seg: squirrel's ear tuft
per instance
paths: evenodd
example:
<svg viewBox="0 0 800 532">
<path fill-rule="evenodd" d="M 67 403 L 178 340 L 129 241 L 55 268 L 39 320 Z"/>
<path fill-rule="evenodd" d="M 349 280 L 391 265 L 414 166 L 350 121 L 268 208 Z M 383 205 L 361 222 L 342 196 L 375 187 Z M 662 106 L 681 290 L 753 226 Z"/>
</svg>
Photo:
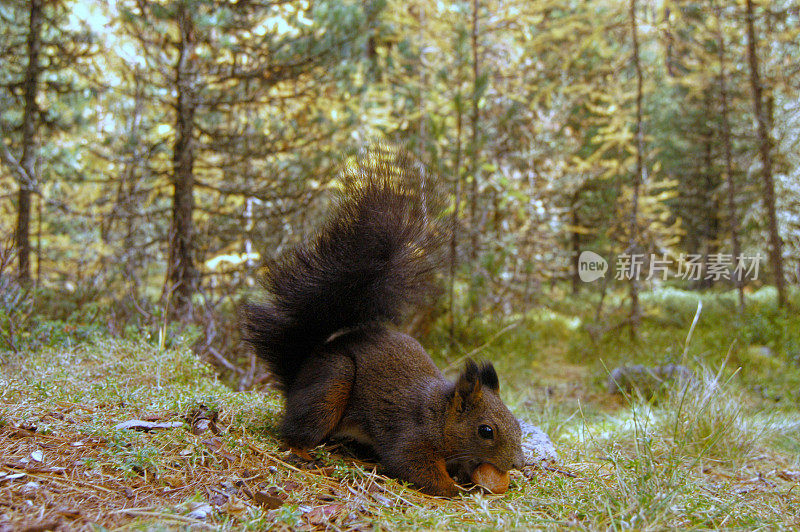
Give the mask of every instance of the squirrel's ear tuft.
<svg viewBox="0 0 800 532">
<path fill-rule="evenodd" d="M 465 367 L 456 382 L 452 400 L 453 404 L 458 411 L 463 411 L 480 399 L 482 393 L 481 389 L 480 368 L 470 359 L 466 360 Z"/>
<path fill-rule="evenodd" d="M 499 380 L 496 372 L 492 364 L 485 361 L 479 368 L 479 379 L 482 385 L 483 385 L 495 392 L 499 392 Z"/>
</svg>

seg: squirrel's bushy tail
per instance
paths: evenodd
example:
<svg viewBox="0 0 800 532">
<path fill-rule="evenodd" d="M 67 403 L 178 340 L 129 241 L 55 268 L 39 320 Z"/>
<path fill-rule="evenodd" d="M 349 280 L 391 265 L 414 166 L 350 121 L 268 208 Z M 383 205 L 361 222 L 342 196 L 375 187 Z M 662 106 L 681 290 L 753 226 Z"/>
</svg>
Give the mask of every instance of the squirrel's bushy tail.
<svg viewBox="0 0 800 532">
<path fill-rule="evenodd" d="M 433 187 L 421 166 L 404 153 L 381 148 L 374 148 L 358 157 L 343 173 L 339 200 L 331 215 L 315 237 L 285 254 L 269 268 L 264 282 L 270 297 L 265 304 L 247 304 L 243 310 L 245 338 L 265 361 L 284 387 L 291 384 L 299 367 L 315 348 L 336 332 L 368 324 L 399 320 L 411 305 L 423 303 L 435 290 L 435 270 L 439 267 L 442 235 L 438 221 L 439 209 L 432 192 Z"/>
</svg>

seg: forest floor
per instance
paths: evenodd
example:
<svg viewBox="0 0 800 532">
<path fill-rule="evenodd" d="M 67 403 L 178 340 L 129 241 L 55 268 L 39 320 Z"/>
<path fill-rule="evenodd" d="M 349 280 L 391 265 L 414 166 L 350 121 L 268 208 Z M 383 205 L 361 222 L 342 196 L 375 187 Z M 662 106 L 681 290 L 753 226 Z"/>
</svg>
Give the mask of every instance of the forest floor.
<svg viewBox="0 0 800 532">
<path fill-rule="evenodd" d="M 561 459 L 557 467 L 512 472 L 510 489 L 501 496 L 472 491 L 451 500 L 424 496 L 411 487 L 381 475 L 374 463 L 354 458 L 346 448 L 326 445 L 313 450 L 311 463 L 282 448 L 275 434 L 281 406 L 277 391 L 234 392 L 185 347 L 165 348 L 149 337 L 125 340 L 96 336 L 84 342 L 29 352 L 0 354 L 0 530 L 197 529 L 431 529 L 632 528 L 639 529 L 690 528 L 797 529 L 800 520 L 800 316 L 775 309 L 770 291 L 751 294 L 745 314 L 737 315 L 731 294 L 711 295 L 664 289 L 645 296 L 646 316 L 635 339 L 614 324 L 625 312 L 607 309 L 601 324 L 593 320 L 595 301 L 567 297 L 512 322 L 473 323 L 452 349 L 442 325 L 425 342 L 443 369 L 455 371 L 464 355 L 494 361 L 501 379 L 501 394 L 517 416 L 539 426 L 552 437 Z M 684 362 L 697 376 L 693 381 L 678 381 L 654 392 L 648 400 L 607 390 L 608 372 L 623 363 L 659 364 Z M 701 296 L 704 306 L 690 339 L 686 340 Z"/>
</svg>

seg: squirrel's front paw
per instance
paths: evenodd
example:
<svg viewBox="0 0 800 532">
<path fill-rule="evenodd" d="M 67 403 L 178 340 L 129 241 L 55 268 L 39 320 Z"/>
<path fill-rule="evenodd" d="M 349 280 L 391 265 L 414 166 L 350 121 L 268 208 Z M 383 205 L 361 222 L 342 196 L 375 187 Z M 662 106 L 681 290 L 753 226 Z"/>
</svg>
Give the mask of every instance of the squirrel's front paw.
<svg viewBox="0 0 800 532">
<path fill-rule="evenodd" d="M 443 497 L 454 497 L 459 494 L 462 490 L 456 483 L 451 481 L 449 484 L 443 482 L 437 485 L 425 486 L 421 487 L 419 490 L 428 495 Z"/>
<path fill-rule="evenodd" d="M 305 461 L 314 461 L 314 459 L 309 453 L 306 449 L 301 448 L 292 446 L 290 446 L 289 451 L 294 455 Z"/>
<path fill-rule="evenodd" d="M 444 460 L 439 460 L 434 465 L 430 478 L 426 479 L 427 481 L 422 483 L 422 491 L 430 495 L 446 497 L 454 497 L 460 493 L 461 489 L 447 472 L 445 467 Z"/>
<path fill-rule="evenodd" d="M 442 497 L 446 497 L 450 498 L 455 497 L 463 491 L 458 485 L 453 482 L 449 485 L 442 487 L 441 493 L 435 494 Z"/>
</svg>

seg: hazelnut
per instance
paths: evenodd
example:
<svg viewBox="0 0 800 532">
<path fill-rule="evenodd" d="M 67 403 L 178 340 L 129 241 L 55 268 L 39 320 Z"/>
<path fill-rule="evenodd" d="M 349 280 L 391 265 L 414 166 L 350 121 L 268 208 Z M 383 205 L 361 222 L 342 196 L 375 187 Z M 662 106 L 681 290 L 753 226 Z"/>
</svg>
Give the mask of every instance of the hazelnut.
<svg viewBox="0 0 800 532">
<path fill-rule="evenodd" d="M 495 494 L 501 494 L 506 492 L 509 486 L 510 478 L 508 472 L 502 472 L 490 463 L 483 463 L 474 470 L 471 475 L 471 479 L 473 483 L 486 489 Z"/>
</svg>

